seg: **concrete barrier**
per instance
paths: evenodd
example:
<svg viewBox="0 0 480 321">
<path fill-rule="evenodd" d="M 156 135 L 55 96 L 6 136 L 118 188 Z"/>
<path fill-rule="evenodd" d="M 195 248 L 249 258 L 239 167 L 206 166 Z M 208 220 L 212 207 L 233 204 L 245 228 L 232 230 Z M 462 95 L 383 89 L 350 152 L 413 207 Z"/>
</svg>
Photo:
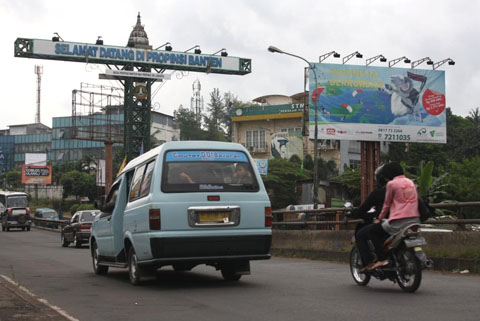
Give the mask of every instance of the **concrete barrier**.
<svg viewBox="0 0 480 321">
<path fill-rule="evenodd" d="M 353 231 L 345 230 L 337 231 L 315 230 L 280 230 L 274 229 L 272 240 L 272 254 L 276 255 L 294 257 L 302 257 L 316 259 L 325 259 L 339 261 L 348 262 L 349 253 L 351 248 L 351 240 L 353 235 Z M 468 270 L 473 273 L 480 273 L 480 259 L 478 259 L 480 252 L 480 233 L 476 232 L 454 232 L 450 233 L 440 232 L 423 232 L 422 236 L 426 238 L 427 244 L 424 248 L 426 252 L 434 261 L 434 269 L 450 271 L 458 270 L 459 271 Z"/>
</svg>

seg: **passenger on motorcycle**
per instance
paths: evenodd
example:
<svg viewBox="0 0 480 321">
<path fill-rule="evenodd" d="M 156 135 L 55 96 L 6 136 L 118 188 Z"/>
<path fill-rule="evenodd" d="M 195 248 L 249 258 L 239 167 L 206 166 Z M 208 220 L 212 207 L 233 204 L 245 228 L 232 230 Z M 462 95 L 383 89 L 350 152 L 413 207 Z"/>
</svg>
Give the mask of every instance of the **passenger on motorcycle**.
<svg viewBox="0 0 480 321">
<path fill-rule="evenodd" d="M 387 265 L 388 261 L 384 251 L 384 242 L 389 236 L 397 233 L 404 227 L 413 223 L 420 223 L 418 208 L 418 195 L 413 181 L 405 177 L 401 165 L 397 162 L 392 162 L 384 165 L 383 172 L 384 176 L 387 180 L 385 199 L 381 213 L 374 221 L 373 227 L 369 229 L 368 234 L 374 246 L 378 261 L 373 265 L 373 258 L 369 257 L 372 261 L 362 261 L 369 271 L 379 267 Z M 388 212 L 389 218 L 385 219 Z"/>
</svg>

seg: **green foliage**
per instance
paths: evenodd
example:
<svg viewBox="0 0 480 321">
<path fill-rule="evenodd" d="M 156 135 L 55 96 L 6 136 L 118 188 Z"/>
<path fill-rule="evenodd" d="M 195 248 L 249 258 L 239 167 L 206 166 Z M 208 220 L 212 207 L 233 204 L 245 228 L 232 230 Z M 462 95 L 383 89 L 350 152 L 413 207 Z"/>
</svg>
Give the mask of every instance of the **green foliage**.
<svg viewBox="0 0 480 321">
<path fill-rule="evenodd" d="M 457 162 L 451 161 L 449 164 L 449 175 L 447 181 L 448 190 L 447 188 L 448 198 L 461 202 L 480 201 L 480 155 L 471 159 L 465 159 L 461 162 Z M 480 217 L 480 213 L 478 213 L 478 209 L 464 209 L 465 217 L 476 218 Z"/>
<path fill-rule="evenodd" d="M 303 179 L 307 179 L 309 176 L 300 174 L 300 165 L 284 159 L 273 159 L 269 161 L 269 168 L 267 176 L 263 176 L 263 180 L 267 190 L 269 192 L 272 208 L 277 209 L 284 208 L 288 205 L 298 203 L 296 202 L 295 181 Z"/>
<path fill-rule="evenodd" d="M 195 112 L 188 109 L 180 108 L 174 112 L 174 120 L 176 124 L 180 127 L 180 140 L 200 140 L 205 139 L 206 133 L 201 129 L 201 125 L 200 121 L 196 117 Z"/>
<path fill-rule="evenodd" d="M 314 164 L 313 157 L 311 155 L 307 154 L 304 159 L 304 169 L 313 170 Z"/>
<path fill-rule="evenodd" d="M 297 155 L 295 154 L 290 157 L 289 161 L 294 163 L 298 165 L 301 165 L 302 163 L 302 159 Z"/>
<path fill-rule="evenodd" d="M 354 169 L 346 168 L 343 173 L 337 176 L 332 178 L 332 181 L 337 183 L 343 186 L 347 194 L 348 200 L 352 202 L 353 204 L 358 205 L 360 202 L 360 196 L 361 192 L 360 188 L 361 184 L 361 171 L 360 166 Z"/>
<path fill-rule="evenodd" d="M 21 172 L 19 171 L 14 170 L 10 171 L 6 174 L 5 179 L 7 186 L 7 188 L 16 189 L 21 187 L 22 186 L 21 181 Z"/>
<path fill-rule="evenodd" d="M 67 172 L 62 175 L 60 182 L 63 186 L 64 190 L 64 198 L 69 195 L 73 195 L 79 197 L 87 196 L 90 199 L 94 199 L 96 195 L 96 187 L 95 176 L 75 170 Z"/>
<path fill-rule="evenodd" d="M 77 211 L 79 206 L 81 205 L 77 203 L 73 204 L 70 208 L 70 213 L 73 214 Z"/>
</svg>

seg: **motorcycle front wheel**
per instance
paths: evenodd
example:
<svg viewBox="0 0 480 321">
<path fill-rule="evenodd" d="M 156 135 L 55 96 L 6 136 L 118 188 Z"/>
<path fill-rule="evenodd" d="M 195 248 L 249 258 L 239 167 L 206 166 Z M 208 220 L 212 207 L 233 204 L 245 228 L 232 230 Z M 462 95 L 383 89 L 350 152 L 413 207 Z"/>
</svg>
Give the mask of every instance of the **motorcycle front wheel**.
<svg viewBox="0 0 480 321">
<path fill-rule="evenodd" d="M 403 291 L 411 293 L 415 292 L 419 287 L 421 283 L 422 277 L 422 271 L 420 262 L 417 258 L 412 248 L 405 248 L 400 251 L 397 255 L 397 259 L 399 264 L 396 277 L 398 284 Z"/>
<path fill-rule="evenodd" d="M 360 273 L 359 271 L 363 266 L 362 261 L 358 249 L 355 245 L 351 250 L 350 255 L 350 270 L 353 278 L 355 282 L 359 285 L 364 286 L 368 284 L 370 280 L 371 276 L 364 273 Z"/>
</svg>

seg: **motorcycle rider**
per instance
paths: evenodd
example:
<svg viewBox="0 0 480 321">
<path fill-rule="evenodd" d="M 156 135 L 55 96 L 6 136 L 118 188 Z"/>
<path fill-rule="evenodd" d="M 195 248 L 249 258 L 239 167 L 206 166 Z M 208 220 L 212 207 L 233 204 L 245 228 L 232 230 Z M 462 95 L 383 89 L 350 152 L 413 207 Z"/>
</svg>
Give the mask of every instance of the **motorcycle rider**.
<svg viewBox="0 0 480 321">
<path fill-rule="evenodd" d="M 418 209 L 418 195 L 413 181 L 405 177 L 402 166 L 397 162 L 391 162 L 384 165 L 383 174 L 387 181 L 385 199 L 382 209 L 378 218 L 374 220 L 373 226 L 369 229 L 367 233 L 375 248 L 375 252 L 378 260 L 375 264 L 371 264 L 372 260 L 367 256 L 367 261 L 363 261 L 369 271 L 388 264 L 388 260 L 384 251 L 384 242 L 389 236 L 398 233 L 404 226 L 414 223 L 420 224 L 420 215 Z M 385 219 L 388 212 L 389 218 Z"/>
<path fill-rule="evenodd" d="M 370 237 L 369 232 L 373 225 L 374 218 L 378 216 L 383 207 L 386 191 L 386 180 L 383 173 L 383 169 L 384 165 L 380 165 L 375 171 L 375 179 L 376 185 L 374 190 L 368 195 L 366 200 L 348 216 L 351 218 L 360 218 L 364 220 L 364 223 L 357 224 L 355 231 L 355 238 L 360 255 L 364 264 L 364 268 L 359 271 L 364 272 L 367 268 L 369 262 L 373 262 L 373 257 L 368 242 Z"/>
</svg>

